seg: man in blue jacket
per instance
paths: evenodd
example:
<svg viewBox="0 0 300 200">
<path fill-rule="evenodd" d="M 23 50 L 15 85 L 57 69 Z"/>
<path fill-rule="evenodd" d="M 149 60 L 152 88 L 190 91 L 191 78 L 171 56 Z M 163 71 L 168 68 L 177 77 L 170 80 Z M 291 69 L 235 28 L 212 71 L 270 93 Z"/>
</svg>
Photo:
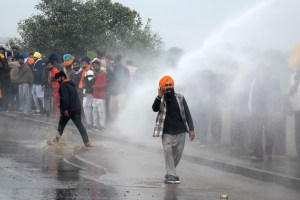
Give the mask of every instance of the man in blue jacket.
<svg viewBox="0 0 300 200">
<path fill-rule="evenodd" d="M 35 60 L 32 70 L 33 75 L 33 79 L 32 94 L 36 110 L 33 114 L 38 114 L 38 115 L 44 112 L 45 108 L 44 101 L 44 92 L 42 88 L 42 79 L 45 68 L 45 63 L 42 59 L 42 55 L 38 52 L 34 52 L 33 56 Z"/>
</svg>

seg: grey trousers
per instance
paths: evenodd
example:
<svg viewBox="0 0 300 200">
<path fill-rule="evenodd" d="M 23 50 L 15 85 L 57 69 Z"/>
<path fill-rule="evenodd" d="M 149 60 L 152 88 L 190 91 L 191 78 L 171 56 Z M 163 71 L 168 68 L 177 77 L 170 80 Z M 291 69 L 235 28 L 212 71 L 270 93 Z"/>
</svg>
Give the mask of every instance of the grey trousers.
<svg viewBox="0 0 300 200">
<path fill-rule="evenodd" d="M 184 148 L 185 142 L 186 132 L 175 135 L 167 134 L 163 134 L 162 138 L 162 142 L 164 153 L 165 161 L 166 175 L 176 175 L 175 169 L 177 166 L 181 158 L 182 153 Z"/>
<path fill-rule="evenodd" d="M 19 94 L 19 101 L 20 105 L 19 106 L 19 110 L 23 112 L 25 114 L 29 114 L 31 111 L 31 89 L 28 83 L 21 83 L 23 84 L 19 84 L 18 88 Z"/>
</svg>

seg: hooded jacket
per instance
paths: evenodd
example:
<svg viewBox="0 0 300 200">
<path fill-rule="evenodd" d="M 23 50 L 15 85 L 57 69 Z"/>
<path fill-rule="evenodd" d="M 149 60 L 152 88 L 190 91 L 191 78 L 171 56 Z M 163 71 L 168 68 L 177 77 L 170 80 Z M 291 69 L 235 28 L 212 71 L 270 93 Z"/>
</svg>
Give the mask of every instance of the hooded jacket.
<svg viewBox="0 0 300 200">
<path fill-rule="evenodd" d="M 33 84 L 40 85 L 42 84 L 42 79 L 45 67 L 45 63 L 42 59 L 38 59 L 34 64 L 33 67 L 32 72 L 33 70 Z"/>
<path fill-rule="evenodd" d="M 60 99 L 60 108 L 61 112 L 67 110 L 71 113 L 77 112 L 81 112 L 81 103 L 74 83 L 69 79 L 65 79 L 60 85 L 59 91 Z"/>
</svg>

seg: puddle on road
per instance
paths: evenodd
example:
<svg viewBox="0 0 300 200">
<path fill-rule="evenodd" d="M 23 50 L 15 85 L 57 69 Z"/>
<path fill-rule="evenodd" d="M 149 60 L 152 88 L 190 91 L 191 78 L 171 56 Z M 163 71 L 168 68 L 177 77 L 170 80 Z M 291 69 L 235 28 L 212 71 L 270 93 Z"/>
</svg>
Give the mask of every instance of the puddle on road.
<svg viewBox="0 0 300 200">
<path fill-rule="evenodd" d="M 83 199 L 113 199 L 117 194 L 112 187 L 87 179 L 81 176 L 82 170 L 87 170 L 86 166 L 71 158 L 71 148 L 67 149 L 27 148 L 22 145 L 22 143 L 11 141 L 0 141 L 0 147 L 1 145 L 0 154 L 1 168 L 0 177 L 2 180 L 0 184 L 1 188 L 0 192 L 2 197 L 5 199 Z M 94 176 L 100 176 L 103 171 L 99 170 L 93 170 Z M 65 155 L 70 156 L 70 163 L 67 162 Z M 77 147 L 73 150 L 80 151 Z"/>
</svg>

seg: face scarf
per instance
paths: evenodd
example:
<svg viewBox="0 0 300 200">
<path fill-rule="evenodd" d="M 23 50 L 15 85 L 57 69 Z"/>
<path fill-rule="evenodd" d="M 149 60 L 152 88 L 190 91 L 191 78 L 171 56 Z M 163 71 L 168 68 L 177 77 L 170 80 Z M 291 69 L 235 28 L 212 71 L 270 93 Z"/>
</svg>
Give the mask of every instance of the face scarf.
<svg viewBox="0 0 300 200">
<path fill-rule="evenodd" d="M 166 100 L 171 100 L 175 93 L 174 90 L 174 88 L 169 88 L 167 89 L 166 90 L 166 91 L 164 95 Z"/>
<path fill-rule="evenodd" d="M 35 61 L 34 57 L 30 57 L 27 59 L 27 63 L 31 65 L 33 65 Z"/>
<path fill-rule="evenodd" d="M 64 62 L 64 66 L 69 66 L 73 64 L 73 62 L 74 58 L 70 59 L 72 60 L 67 60 Z"/>
</svg>

